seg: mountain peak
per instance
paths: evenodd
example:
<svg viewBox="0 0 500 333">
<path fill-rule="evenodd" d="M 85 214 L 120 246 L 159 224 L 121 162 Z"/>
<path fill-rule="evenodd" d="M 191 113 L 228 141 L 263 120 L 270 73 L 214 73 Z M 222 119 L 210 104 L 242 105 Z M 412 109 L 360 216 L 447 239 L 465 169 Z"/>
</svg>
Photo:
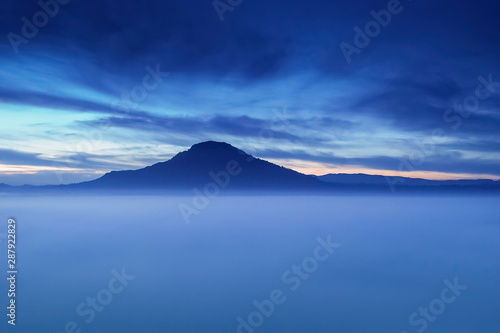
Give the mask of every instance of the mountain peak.
<svg viewBox="0 0 500 333">
<path fill-rule="evenodd" d="M 231 145 L 225 142 L 210 141 L 207 141 L 199 143 L 193 145 L 189 150 L 190 151 L 203 150 L 238 150 L 238 149 Z"/>
<path fill-rule="evenodd" d="M 177 161 L 183 160 L 189 164 L 194 165 L 200 164 L 211 165 L 214 167 L 213 163 L 224 161 L 226 162 L 234 159 L 239 160 L 252 158 L 251 156 L 230 144 L 224 142 L 208 141 L 195 144 L 189 149 L 174 156 L 172 160 Z"/>
</svg>

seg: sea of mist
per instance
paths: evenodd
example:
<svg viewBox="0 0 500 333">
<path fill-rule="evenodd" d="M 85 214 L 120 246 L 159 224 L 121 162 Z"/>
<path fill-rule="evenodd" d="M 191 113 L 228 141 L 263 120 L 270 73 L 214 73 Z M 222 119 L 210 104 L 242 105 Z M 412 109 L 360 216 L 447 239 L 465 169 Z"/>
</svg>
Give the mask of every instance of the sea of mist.
<svg viewBox="0 0 500 333">
<path fill-rule="evenodd" d="M 498 196 L 475 196 L 371 195 L 329 196 L 239 195 L 214 197 L 186 221 L 179 208 L 194 205 L 189 195 L 40 195 L 4 195 L 0 197 L 0 253 L 1 267 L 6 277 L 6 234 L 8 217 L 17 221 L 18 282 L 16 328 L 7 324 L 7 281 L 0 282 L 1 332 L 47 332 L 138 333 L 254 332 L 285 333 L 396 333 L 406 332 L 467 333 L 487 333 L 500 331 L 500 208 Z M 86 303 L 97 296 L 106 304 L 97 303 L 98 312 Z M 435 310 L 429 314 L 432 321 L 419 313 L 430 306 Z M 456 292 L 444 289 L 455 282 L 462 286 Z M 128 278 L 122 284 L 115 278 L 124 272 Z M 293 272 L 294 264 L 303 270 L 302 277 Z M 335 243 L 330 252 L 323 246 L 325 242 Z M 268 307 L 271 295 L 280 302 Z M 264 310 L 259 312 L 257 302 Z"/>
</svg>

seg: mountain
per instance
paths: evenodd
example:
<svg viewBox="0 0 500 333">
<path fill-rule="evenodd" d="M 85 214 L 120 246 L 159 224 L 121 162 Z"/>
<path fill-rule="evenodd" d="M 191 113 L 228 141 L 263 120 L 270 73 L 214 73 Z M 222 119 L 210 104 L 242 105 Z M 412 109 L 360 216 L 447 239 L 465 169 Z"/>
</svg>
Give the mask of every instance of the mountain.
<svg viewBox="0 0 500 333">
<path fill-rule="evenodd" d="M 166 162 L 161 162 L 138 170 L 120 171 L 113 171 L 93 181 L 71 185 L 70 187 L 81 188 L 104 188 L 108 189 L 125 188 L 191 189 L 195 187 L 202 187 L 208 184 L 216 184 L 219 188 L 244 189 L 320 189 L 330 187 L 313 176 L 308 176 L 254 157 L 226 143 L 210 141 L 193 145 L 189 150 L 179 153 Z"/>
<path fill-rule="evenodd" d="M 393 190 L 414 192 L 425 191 L 493 191 L 497 194 L 500 190 L 500 181 L 484 180 L 458 180 L 438 181 L 397 177 L 390 177 L 361 174 L 330 174 L 322 176 L 306 175 L 252 156 L 224 142 L 207 141 L 193 145 L 190 149 L 179 153 L 169 160 L 136 170 L 112 171 L 95 180 L 76 184 L 44 186 L 10 186 L 0 183 L 0 190 L 8 192 L 16 191 L 63 190 L 97 189 L 102 190 L 189 190 L 198 189 L 202 191 L 215 193 L 221 189 L 244 190 L 286 190 L 295 191 L 353 193 L 362 191 L 379 192 L 387 192 Z"/>
</svg>

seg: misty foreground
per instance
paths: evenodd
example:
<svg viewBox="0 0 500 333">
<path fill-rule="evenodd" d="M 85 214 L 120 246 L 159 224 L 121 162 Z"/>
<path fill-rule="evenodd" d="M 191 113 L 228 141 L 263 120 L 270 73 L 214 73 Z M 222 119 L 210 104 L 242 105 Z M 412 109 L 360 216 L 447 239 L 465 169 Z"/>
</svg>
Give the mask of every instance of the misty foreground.
<svg viewBox="0 0 500 333">
<path fill-rule="evenodd" d="M 10 195 L 1 198 L 0 209 L 2 221 L 14 216 L 18 225 L 18 315 L 16 328 L 8 327 L 6 317 L 1 324 L 2 331 L 35 332 L 224 332 L 345 333 L 368 332 L 432 332 L 477 333 L 498 331 L 500 327 L 500 267 L 497 262 L 500 251 L 500 207 L 497 196 L 460 197 L 456 196 L 349 196 L 221 196 L 213 199 L 186 223 L 179 208 L 193 201 L 191 196 L 84 196 L 50 196 Z M 7 281 L 2 281 L 0 288 L 7 290 Z M 0 260 L 7 262 L 4 250 Z"/>
</svg>

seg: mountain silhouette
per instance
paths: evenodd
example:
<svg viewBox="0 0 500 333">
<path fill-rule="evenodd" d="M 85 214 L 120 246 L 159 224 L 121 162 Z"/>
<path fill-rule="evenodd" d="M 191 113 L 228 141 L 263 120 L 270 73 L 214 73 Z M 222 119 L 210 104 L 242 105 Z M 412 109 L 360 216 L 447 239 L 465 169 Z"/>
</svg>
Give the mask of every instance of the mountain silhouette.
<svg viewBox="0 0 500 333">
<path fill-rule="evenodd" d="M 197 189 L 216 192 L 221 189 L 244 190 L 280 190 L 290 191 L 327 192 L 338 191 L 342 193 L 364 191 L 384 192 L 397 190 L 414 192 L 443 191 L 485 191 L 498 193 L 500 189 L 500 181 L 486 180 L 451 180 L 441 181 L 400 177 L 388 177 L 376 175 L 356 174 L 330 174 L 322 176 L 306 175 L 252 156 L 225 142 L 208 141 L 193 145 L 190 149 L 179 153 L 169 160 L 136 170 L 112 171 L 95 180 L 75 184 L 38 186 L 27 185 L 21 186 L 11 186 L 0 183 L 0 190 L 8 192 L 16 191 L 61 190 L 77 190 L 82 189 L 95 190 L 150 190 L 190 190 Z"/>
<path fill-rule="evenodd" d="M 332 174 L 321 176 L 306 175 L 252 156 L 229 144 L 222 142 L 208 141 L 193 145 L 190 149 L 179 153 L 169 160 L 136 170 L 120 171 L 112 171 L 95 180 L 82 183 L 63 186 L 70 189 L 163 189 L 167 190 L 190 189 L 208 187 L 215 191 L 214 187 L 238 190 L 281 190 L 330 191 L 334 190 L 343 191 L 386 191 L 390 188 L 401 190 L 417 191 L 442 190 L 446 191 L 467 190 L 500 190 L 500 182 L 489 180 L 459 180 L 439 181 L 398 177 L 390 177 L 361 174 Z"/>
<path fill-rule="evenodd" d="M 73 185 L 78 187 L 93 188 L 147 188 L 178 189 L 198 187 L 213 183 L 222 188 L 243 189 L 302 189 L 325 188 L 329 185 L 312 176 L 305 175 L 287 168 L 256 158 L 229 144 L 222 142 L 208 141 L 193 145 L 189 150 L 179 153 L 166 162 L 161 162 L 138 170 L 120 171 L 112 171 L 95 180 Z"/>
</svg>

